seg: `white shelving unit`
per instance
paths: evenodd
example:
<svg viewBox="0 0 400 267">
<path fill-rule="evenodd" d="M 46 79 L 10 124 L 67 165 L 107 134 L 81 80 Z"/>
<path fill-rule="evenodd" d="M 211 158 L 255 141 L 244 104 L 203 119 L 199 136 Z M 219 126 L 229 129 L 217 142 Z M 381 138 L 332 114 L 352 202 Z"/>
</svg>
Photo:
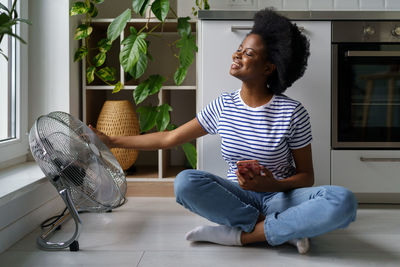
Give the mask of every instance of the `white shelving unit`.
<svg viewBox="0 0 400 267">
<path fill-rule="evenodd" d="M 150 104 L 167 103 L 174 109 L 171 113 L 171 122 L 177 125 L 181 125 L 195 116 L 196 112 L 196 91 L 197 87 L 196 76 L 196 62 L 188 69 L 187 76 L 181 86 L 175 86 L 173 79 L 173 75 L 178 66 L 178 61 L 169 45 L 179 38 L 177 31 L 177 22 L 172 20 L 166 20 L 162 28 L 158 27 L 148 39 L 150 42 L 149 51 L 154 61 L 150 60 L 145 74 L 137 80 L 128 80 L 118 59 L 121 47 L 120 43 L 129 31 L 129 27 L 133 26 L 138 30 L 148 22 L 150 30 L 158 21 L 150 19 L 131 19 L 122 34 L 113 44 L 107 55 L 107 59 L 103 66 L 114 67 L 117 71 L 117 76 L 125 87 L 118 93 L 112 94 L 113 87 L 105 84 L 100 80 L 96 78 L 91 84 L 87 84 L 86 77 L 86 61 L 82 62 L 82 93 L 83 119 L 85 123 L 95 125 L 104 101 L 125 99 L 130 100 L 136 111 L 136 106 L 133 99 L 133 93 L 139 83 L 152 74 L 160 74 L 168 79 L 158 94 L 151 96 L 138 106 L 144 106 Z M 131 174 L 128 169 L 127 182 L 171 182 L 180 171 L 186 168 L 184 153 L 180 147 L 171 149 L 154 151 L 139 151 L 138 159 L 134 164 L 136 171 Z M 91 24 L 93 31 L 91 36 L 90 47 L 94 47 L 99 40 L 106 37 L 107 28 L 113 19 L 94 19 Z M 192 21 L 192 31 L 195 35 L 196 22 Z"/>
</svg>

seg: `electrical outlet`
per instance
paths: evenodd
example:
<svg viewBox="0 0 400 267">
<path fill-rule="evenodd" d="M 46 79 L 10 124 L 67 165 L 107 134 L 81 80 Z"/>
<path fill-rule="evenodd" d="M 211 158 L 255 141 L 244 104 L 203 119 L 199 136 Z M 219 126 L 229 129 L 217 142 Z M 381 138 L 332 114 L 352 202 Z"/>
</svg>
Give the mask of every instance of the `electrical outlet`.
<svg viewBox="0 0 400 267">
<path fill-rule="evenodd" d="M 229 0 L 229 4 L 233 7 L 255 7 L 255 0 Z"/>
</svg>

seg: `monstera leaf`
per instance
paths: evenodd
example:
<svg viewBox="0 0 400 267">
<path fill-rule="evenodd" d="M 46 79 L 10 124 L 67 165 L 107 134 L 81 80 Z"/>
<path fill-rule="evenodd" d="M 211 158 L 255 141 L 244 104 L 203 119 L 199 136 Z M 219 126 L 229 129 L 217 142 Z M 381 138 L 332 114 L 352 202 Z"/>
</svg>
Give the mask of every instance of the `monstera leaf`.
<svg viewBox="0 0 400 267">
<path fill-rule="evenodd" d="M 109 26 L 107 30 L 107 38 L 111 41 L 113 41 L 118 38 L 125 27 L 127 23 L 131 18 L 131 9 L 128 8 L 121 14 L 116 18 L 115 18 Z"/>
</svg>

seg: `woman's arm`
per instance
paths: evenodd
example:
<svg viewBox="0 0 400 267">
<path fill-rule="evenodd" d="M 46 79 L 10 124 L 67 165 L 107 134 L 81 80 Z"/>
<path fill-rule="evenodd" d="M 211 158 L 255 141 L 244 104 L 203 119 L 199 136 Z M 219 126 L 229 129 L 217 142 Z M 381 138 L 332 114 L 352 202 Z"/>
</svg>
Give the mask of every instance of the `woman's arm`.
<svg viewBox="0 0 400 267">
<path fill-rule="evenodd" d="M 308 187 L 312 186 L 314 183 L 314 173 L 313 168 L 312 155 L 311 144 L 310 144 L 302 148 L 291 151 L 295 162 L 296 168 L 296 174 L 283 180 L 280 180 L 280 186 L 283 190 L 281 191 L 287 191 L 295 188 Z"/>
<path fill-rule="evenodd" d="M 251 170 L 245 175 L 241 174 L 237 171 L 238 180 L 241 187 L 246 190 L 250 190 L 258 192 L 282 192 L 297 188 L 306 187 L 311 187 L 314 183 L 314 174 L 313 170 L 311 146 L 310 144 L 302 148 L 291 151 L 292 152 L 296 167 L 296 174 L 292 176 L 282 180 L 275 180 L 271 172 L 264 168 L 260 168 L 264 175 L 260 175 L 252 172 Z"/>
<path fill-rule="evenodd" d="M 173 147 L 190 141 L 194 139 L 207 134 L 207 133 L 202 127 L 196 117 L 190 121 L 179 127 L 171 131 L 165 131 L 133 136 L 108 136 L 101 132 L 90 126 L 89 126 L 109 148 L 127 148 L 141 150 L 150 150 L 163 149 Z"/>
</svg>

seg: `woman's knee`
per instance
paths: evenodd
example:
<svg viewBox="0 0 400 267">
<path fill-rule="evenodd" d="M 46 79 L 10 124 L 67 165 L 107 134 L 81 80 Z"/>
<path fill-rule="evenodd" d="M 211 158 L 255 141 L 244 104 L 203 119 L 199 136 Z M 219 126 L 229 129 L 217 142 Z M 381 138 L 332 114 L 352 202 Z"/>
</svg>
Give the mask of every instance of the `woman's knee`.
<svg viewBox="0 0 400 267">
<path fill-rule="evenodd" d="M 195 181 L 199 178 L 199 171 L 190 169 L 186 169 L 179 173 L 176 177 L 174 183 L 174 191 L 177 201 L 181 198 L 184 197 L 192 195 L 194 190 L 195 190 L 196 185 Z"/>
<path fill-rule="evenodd" d="M 358 204 L 356 199 L 353 193 L 348 189 L 344 187 L 338 186 L 330 186 L 329 190 L 330 194 L 331 201 L 333 201 L 335 205 L 336 209 L 334 216 L 338 218 L 343 218 L 343 225 L 345 226 L 355 220 L 357 209 Z"/>
</svg>

